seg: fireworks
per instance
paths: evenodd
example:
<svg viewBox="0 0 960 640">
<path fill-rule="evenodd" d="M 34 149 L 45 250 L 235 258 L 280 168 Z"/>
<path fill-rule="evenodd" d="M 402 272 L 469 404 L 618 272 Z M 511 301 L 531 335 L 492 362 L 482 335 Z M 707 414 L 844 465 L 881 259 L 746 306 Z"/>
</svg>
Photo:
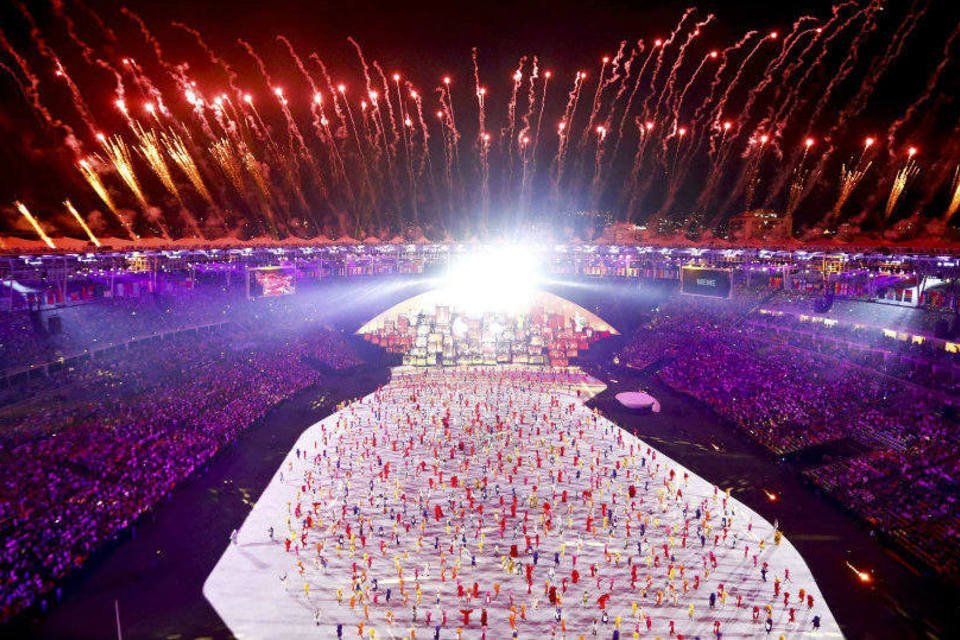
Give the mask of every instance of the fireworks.
<svg viewBox="0 0 960 640">
<path fill-rule="evenodd" d="M 136 175 L 128 146 L 121 136 L 117 135 L 108 138 L 102 136 L 101 143 L 107 158 L 113 165 L 117 173 L 133 194 L 144 211 L 150 208 Z"/>
<path fill-rule="evenodd" d="M 115 217 L 127 233 L 131 240 L 137 241 L 139 237 L 134 231 L 129 223 L 120 213 L 115 205 L 112 197 L 103 182 L 98 172 L 94 167 L 94 163 L 99 164 L 103 164 L 100 159 L 95 156 L 88 159 L 81 159 L 78 164 L 79 170 L 91 188 L 99 197 L 109 210 Z"/>
<path fill-rule="evenodd" d="M 912 160 L 916 153 L 916 149 L 912 147 L 908 151 L 909 159 L 897 172 L 894 178 L 885 208 L 885 218 L 890 218 L 908 182 L 919 173 L 919 166 Z"/>
<path fill-rule="evenodd" d="M 161 136 L 163 145 L 169 156 L 185 175 L 198 194 L 211 206 L 215 206 L 213 198 L 205 185 L 198 166 L 181 138 L 175 134 Z"/>
<path fill-rule="evenodd" d="M 420 225 L 482 232 L 556 212 L 587 210 L 625 221 L 669 219 L 673 228 L 689 228 L 684 219 L 692 209 L 713 227 L 760 202 L 802 222 L 819 223 L 819 211 L 829 210 L 829 222 L 885 204 L 884 220 L 907 202 L 949 189 L 948 218 L 960 211 L 960 184 L 947 168 L 957 164 L 955 144 L 924 173 L 925 189 L 907 189 L 920 173 L 911 153 L 903 164 L 884 146 L 920 123 L 920 108 L 930 102 L 946 70 L 946 61 L 936 67 L 923 91 L 883 137 L 871 134 L 850 157 L 851 137 L 861 135 L 853 125 L 887 69 L 906 46 L 923 12 L 915 2 L 877 56 L 868 57 L 867 36 L 880 28 L 877 2 L 860 8 L 849 2 L 837 6 L 827 20 L 803 15 L 789 29 L 745 33 L 723 48 L 701 37 L 724 18 L 688 8 L 664 38 L 620 42 L 588 72 L 567 67 L 546 71 L 548 62 L 533 54 L 515 58 L 509 74 L 486 85 L 481 81 L 480 52 L 474 49 L 462 68 L 418 86 L 418 69 L 385 69 L 350 38 L 343 47 L 357 54 L 350 68 L 328 69 L 317 52 L 301 57 L 285 36 L 257 51 L 241 40 L 241 55 L 253 70 L 243 74 L 203 41 L 200 32 L 176 22 L 174 26 L 192 36 L 186 49 L 167 52 L 138 16 L 122 11 L 138 27 L 116 62 L 83 42 L 65 6 L 55 8 L 67 25 L 68 46 L 80 48 L 83 64 L 108 71 L 112 82 L 94 104 L 113 104 L 108 113 L 95 113 L 82 100 L 98 89 L 74 85 L 55 48 L 29 16 L 32 53 L 20 52 L 0 34 L 1 71 L 9 74 L 41 122 L 69 145 L 85 182 L 133 240 L 137 238 L 123 210 L 135 209 L 166 236 L 199 234 L 190 203 L 218 219 L 225 210 L 241 236 L 264 230 L 277 237 L 311 234 L 324 225 L 356 222 L 355 229 L 381 235 Z M 73 98 L 68 117 L 57 118 L 39 91 L 46 72 Z M 844 98 L 841 84 L 857 75 L 860 63 L 871 75 Z M 838 192 L 813 186 L 839 174 Z M 472 91 L 452 91 L 459 79 L 472 80 Z M 958 35 L 953 31 L 943 52 L 946 60 Z M 892 177 L 889 194 L 875 194 Z M 563 91 L 547 87 L 565 77 Z M 168 229 L 164 219 L 177 220 L 179 228 Z M 97 155 L 79 150 L 99 145 Z"/>
<path fill-rule="evenodd" d="M 242 196 L 244 192 L 244 183 L 242 163 L 230 140 L 226 139 L 221 139 L 210 146 L 210 152 L 212 156 L 238 194 Z"/>
<path fill-rule="evenodd" d="M 97 247 L 101 246 L 100 242 L 80 215 L 70 200 L 65 200 L 64 205 L 68 211 L 80 226 L 91 242 Z"/>
<path fill-rule="evenodd" d="M 954 172 L 950 191 L 951 197 L 943 219 L 949 222 L 958 211 L 960 211 L 960 165 L 958 165 Z"/>
<path fill-rule="evenodd" d="M 184 203 L 171 173 L 162 154 L 159 137 L 154 130 L 146 130 L 135 124 L 134 130 L 137 137 L 140 142 L 139 149 L 142 156 L 160 181 L 181 205 Z"/>
<path fill-rule="evenodd" d="M 845 163 L 841 169 L 840 188 L 838 197 L 831 212 L 831 218 L 836 218 L 840 213 L 844 205 L 850 197 L 870 167 L 872 163 L 869 162 L 860 169 L 858 165 L 849 169 Z"/>
<path fill-rule="evenodd" d="M 27 208 L 27 207 L 18 201 L 13 204 L 17 209 L 29 223 L 43 242 L 51 249 L 56 249 L 56 246 L 50 238 L 44 231 L 36 219 Z"/>
</svg>

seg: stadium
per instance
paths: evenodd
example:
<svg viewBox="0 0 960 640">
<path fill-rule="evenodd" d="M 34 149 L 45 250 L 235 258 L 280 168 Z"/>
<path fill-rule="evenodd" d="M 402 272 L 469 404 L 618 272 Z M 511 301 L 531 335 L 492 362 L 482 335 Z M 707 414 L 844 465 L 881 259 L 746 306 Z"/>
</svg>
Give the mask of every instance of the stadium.
<svg viewBox="0 0 960 640">
<path fill-rule="evenodd" d="M 0 498 L 0 638 L 489 639 L 951 638 L 960 632 L 960 140 L 956 135 L 959 23 L 945 2 L 919 0 L 757 8 L 748 2 L 642 6 L 603 0 L 586 20 L 579 4 L 326 6 L 288 2 L 239 8 L 225 0 L 159 4 L 62 1 L 0 7 Z"/>
</svg>

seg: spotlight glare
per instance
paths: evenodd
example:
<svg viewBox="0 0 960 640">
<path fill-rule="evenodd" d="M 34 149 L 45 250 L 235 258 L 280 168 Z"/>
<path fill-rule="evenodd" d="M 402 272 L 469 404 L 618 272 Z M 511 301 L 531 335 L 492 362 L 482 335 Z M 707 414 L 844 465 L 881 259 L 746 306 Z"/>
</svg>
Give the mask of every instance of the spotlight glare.
<svg viewBox="0 0 960 640">
<path fill-rule="evenodd" d="M 463 310 L 476 312 L 493 311 L 514 311 L 522 309 L 528 304 L 540 281 L 537 258 L 529 247 L 511 245 L 486 249 L 461 256 L 451 263 L 441 285 L 445 297 L 451 305 Z"/>
</svg>

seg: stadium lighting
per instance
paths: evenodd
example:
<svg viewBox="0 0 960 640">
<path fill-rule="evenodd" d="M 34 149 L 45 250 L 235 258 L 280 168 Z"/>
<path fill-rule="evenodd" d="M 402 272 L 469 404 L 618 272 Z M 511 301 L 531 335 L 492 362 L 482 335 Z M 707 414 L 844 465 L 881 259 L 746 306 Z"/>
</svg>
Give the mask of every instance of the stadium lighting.
<svg viewBox="0 0 960 640">
<path fill-rule="evenodd" d="M 529 248 L 518 245 L 480 249 L 453 259 L 441 284 L 445 299 L 454 307 L 466 311 L 480 312 L 491 311 L 514 311 L 526 308 L 540 281 L 537 257 Z"/>
</svg>

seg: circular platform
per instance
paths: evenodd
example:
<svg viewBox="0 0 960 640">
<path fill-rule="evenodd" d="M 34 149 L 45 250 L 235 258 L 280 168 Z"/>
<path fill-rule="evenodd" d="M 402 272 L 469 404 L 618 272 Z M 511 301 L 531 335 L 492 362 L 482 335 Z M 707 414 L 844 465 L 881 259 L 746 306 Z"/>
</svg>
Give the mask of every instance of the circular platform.
<svg viewBox="0 0 960 640">
<path fill-rule="evenodd" d="M 632 392 L 624 392 L 620 393 L 615 396 L 616 400 L 623 406 L 629 409 L 639 411 L 660 412 L 660 404 L 658 400 L 646 392 L 638 391 Z"/>
</svg>

